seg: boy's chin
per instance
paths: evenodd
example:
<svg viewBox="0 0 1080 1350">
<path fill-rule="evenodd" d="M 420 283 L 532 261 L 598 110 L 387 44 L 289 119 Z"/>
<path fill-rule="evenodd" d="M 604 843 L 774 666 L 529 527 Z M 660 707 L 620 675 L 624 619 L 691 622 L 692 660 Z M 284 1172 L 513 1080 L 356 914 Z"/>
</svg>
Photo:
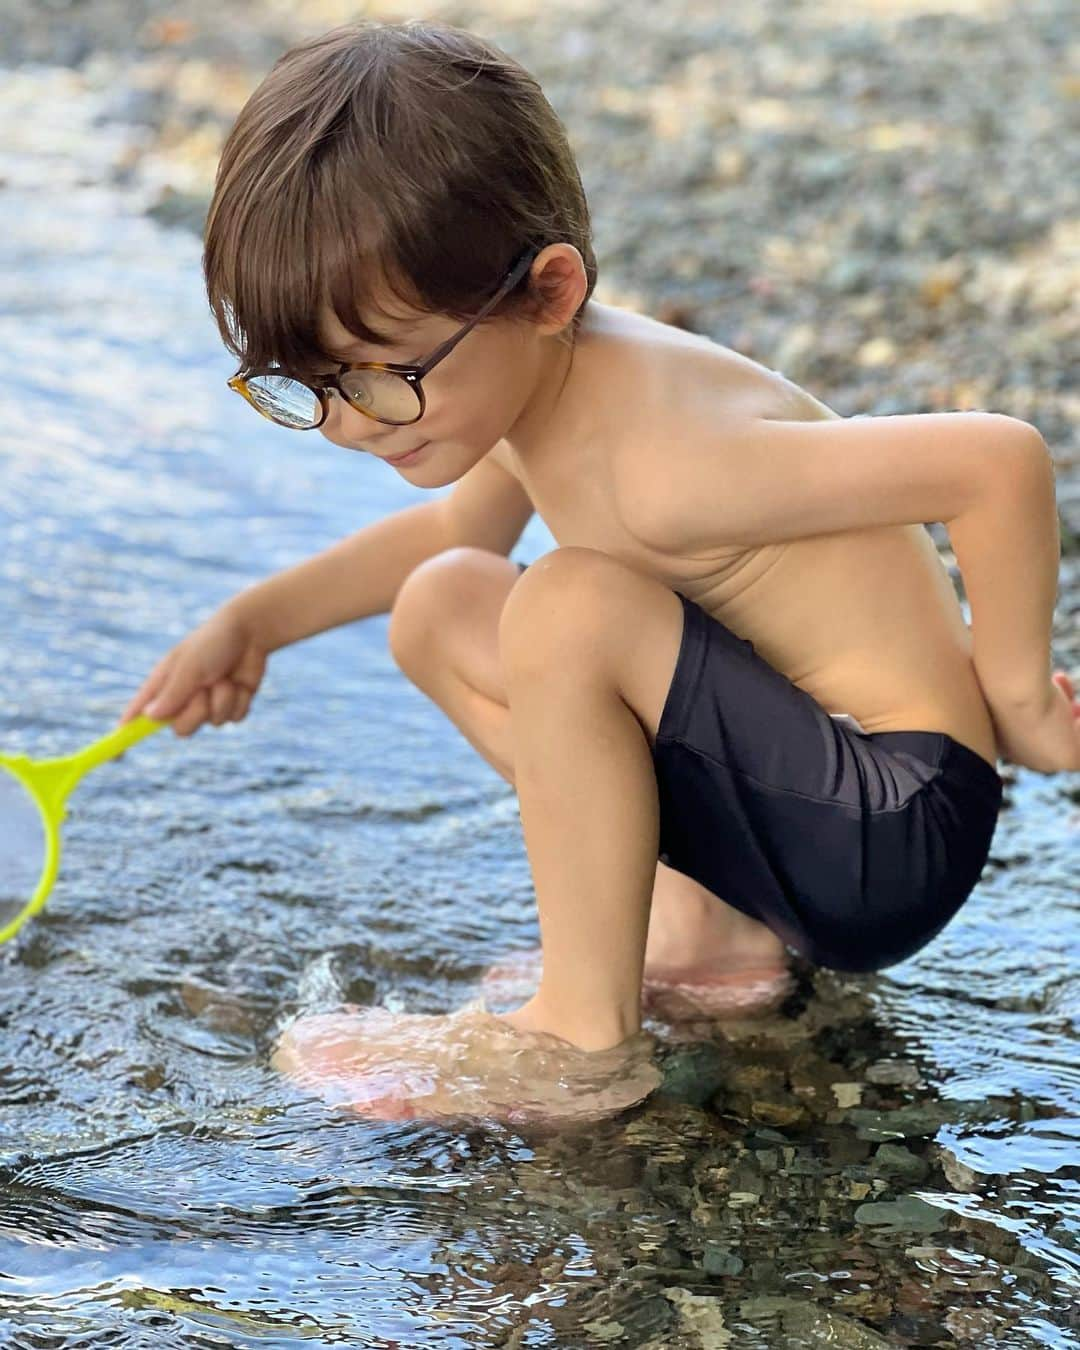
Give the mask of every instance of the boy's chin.
<svg viewBox="0 0 1080 1350">
<path fill-rule="evenodd" d="M 514 1126 L 597 1121 L 637 1104 L 659 1085 L 662 1076 L 652 1061 L 650 1037 L 640 1036 L 613 1051 L 588 1054 L 552 1037 L 519 1032 L 477 1002 L 448 1015 L 402 1014 L 379 1008 L 350 1007 L 298 1017 L 282 1034 L 270 1060 L 274 1068 L 328 1104 L 379 1121 L 435 1120 L 492 1121 Z"/>
</svg>

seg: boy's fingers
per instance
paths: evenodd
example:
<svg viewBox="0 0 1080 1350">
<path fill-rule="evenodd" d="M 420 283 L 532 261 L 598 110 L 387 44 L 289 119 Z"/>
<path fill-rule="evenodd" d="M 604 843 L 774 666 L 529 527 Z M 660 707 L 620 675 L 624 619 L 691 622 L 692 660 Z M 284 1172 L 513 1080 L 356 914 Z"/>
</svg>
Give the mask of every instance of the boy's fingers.
<svg viewBox="0 0 1080 1350">
<path fill-rule="evenodd" d="M 219 680 L 211 687 L 209 700 L 210 710 L 210 719 L 215 726 L 219 726 L 229 719 L 234 701 L 234 688 L 228 680 Z"/>
<path fill-rule="evenodd" d="M 233 711 L 232 720 L 238 722 L 243 720 L 247 714 L 253 697 L 252 692 L 248 689 L 243 687 L 239 687 L 236 703 Z"/>
<path fill-rule="evenodd" d="M 172 719 L 171 725 L 174 732 L 178 735 L 183 737 L 190 736 L 206 721 L 209 709 L 209 699 L 205 690 L 200 689 L 190 700 Z"/>
<path fill-rule="evenodd" d="M 144 707 L 146 703 L 152 699 L 165 681 L 167 670 L 164 658 L 155 666 L 125 707 L 120 719 L 121 723 L 126 722 Z"/>
<path fill-rule="evenodd" d="M 158 694 L 145 705 L 143 710 L 150 716 L 162 720 L 166 720 L 176 715 L 186 706 L 198 689 L 198 680 L 191 677 L 186 670 L 181 668 L 173 670 Z"/>
</svg>

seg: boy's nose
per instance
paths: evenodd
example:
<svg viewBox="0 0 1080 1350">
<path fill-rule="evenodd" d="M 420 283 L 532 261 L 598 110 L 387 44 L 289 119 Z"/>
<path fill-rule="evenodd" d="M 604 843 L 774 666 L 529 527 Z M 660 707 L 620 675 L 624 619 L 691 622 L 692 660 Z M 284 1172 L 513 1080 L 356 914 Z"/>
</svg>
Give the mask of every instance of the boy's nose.
<svg viewBox="0 0 1080 1350">
<path fill-rule="evenodd" d="M 334 390 L 330 390 L 328 414 L 321 429 L 333 439 L 345 443 L 351 448 L 359 450 L 369 450 L 377 454 L 383 453 L 374 447 L 387 435 L 396 429 L 367 416 L 354 408 Z"/>
</svg>

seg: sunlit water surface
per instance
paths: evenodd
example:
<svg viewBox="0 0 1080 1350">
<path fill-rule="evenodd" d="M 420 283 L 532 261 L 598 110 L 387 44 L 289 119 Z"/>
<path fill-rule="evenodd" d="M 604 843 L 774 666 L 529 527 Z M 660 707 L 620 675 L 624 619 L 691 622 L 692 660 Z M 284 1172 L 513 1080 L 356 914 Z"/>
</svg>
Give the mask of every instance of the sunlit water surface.
<svg viewBox="0 0 1080 1350">
<path fill-rule="evenodd" d="M 485 964 L 538 939 L 514 796 L 391 662 L 382 616 L 278 653 L 249 720 L 182 741 L 163 733 L 94 773 L 73 799 L 62 878 L 44 915 L 0 952 L 0 1343 L 22 1346 L 560 1346 L 1075 1345 L 1078 1274 L 1077 789 L 1065 780 L 1013 773 L 985 879 L 953 925 L 918 957 L 875 978 L 808 974 L 778 1015 L 677 1038 L 659 1026 L 666 1090 L 603 1126 L 563 1133 L 357 1121 L 285 1084 L 267 1066 L 274 1033 L 294 1011 L 350 1002 L 412 1012 L 448 1012 L 475 997 Z M 106 732 L 157 656 L 238 588 L 421 496 L 393 472 L 311 436 L 274 431 L 223 387 L 231 367 L 206 314 L 194 237 L 157 227 L 119 187 L 99 185 L 125 135 L 62 77 L 33 71 L 5 93 L 13 139 L 0 152 L 0 519 L 1 747 L 40 756 L 66 753 Z M 535 521 L 518 552 L 528 559 L 552 545 Z"/>
</svg>

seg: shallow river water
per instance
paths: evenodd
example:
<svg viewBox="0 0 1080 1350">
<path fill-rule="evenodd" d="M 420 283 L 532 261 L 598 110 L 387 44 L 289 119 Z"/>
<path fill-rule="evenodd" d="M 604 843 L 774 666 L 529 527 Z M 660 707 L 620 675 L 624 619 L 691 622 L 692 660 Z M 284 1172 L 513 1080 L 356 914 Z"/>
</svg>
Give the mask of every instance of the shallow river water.
<svg viewBox="0 0 1080 1350">
<path fill-rule="evenodd" d="M 515 797 L 392 663 L 383 616 L 277 653 L 249 719 L 181 741 L 164 732 L 91 775 L 73 799 L 62 876 L 45 914 L 0 951 L 0 1344 L 18 1346 L 714 1347 L 1076 1346 L 1080 1251 L 1077 850 L 1080 798 L 1074 781 L 1008 770 L 1005 804 L 985 876 L 958 919 L 917 958 L 874 977 L 843 977 L 800 969 L 797 989 L 776 1015 L 677 1036 L 656 1025 L 665 1086 L 640 1107 L 589 1131 L 539 1132 L 358 1121 L 302 1096 L 267 1067 L 274 1032 L 293 1011 L 347 1001 L 415 1012 L 449 1011 L 474 997 L 486 963 L 538 940 Z M 206 313 L 194 237 L 160 227 L 88 160 L 110 154 L 108 126 L 91 130 L 94 111 L 39 71 L 37 118 L 13 118 L 0 195 L 0 746 L 38 756 L 67 753 L 106 732 L 158 655 L 235 590 L 422 496 L 384 466 L 259 421 L 223 384 L 232 369 Z M 517 553 L 529 559 L 552 545 L 535 521 Z"/>
</svg>

